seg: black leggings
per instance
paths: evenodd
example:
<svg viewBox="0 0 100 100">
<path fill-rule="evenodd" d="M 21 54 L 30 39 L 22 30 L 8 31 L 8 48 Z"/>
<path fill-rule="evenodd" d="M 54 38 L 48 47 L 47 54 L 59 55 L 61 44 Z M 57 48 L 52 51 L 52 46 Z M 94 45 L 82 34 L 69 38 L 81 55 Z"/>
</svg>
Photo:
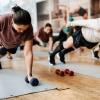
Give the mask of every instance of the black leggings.
<svg viewBox="0 0 100 100">
<path fill-rule="evenodd" d="M 4 55 L 8 52 L 12 54 L 15 54 L 16 52 L 18 47 L 15 48 L 7 49 L 3 47 L 1 48 L 0 49 L 0 55 Z"/>
<path fill-rule="evenodd" d="M 73 36 L 73 43 L 76 48 L 78 48 L 82 46 L 87 47 L 89 49 L 90 49 L 97 45 L 99 43 L 93 43 L 89 42 L 86 40 L 84 38 L 82 34 L 81 30 L 77 30 L 74 34 L 73 32 L 72 38 Z M 62 43 L 59 44 L 56 48 L 51 55 L 53 58 L 54 58 L 57 53 L 60 52 L 61 52 L 61 53 L 63 56 L 68 53 L 72 51 L 74 51 L 74 49 L 72 47 L 67 49 L 63 49 L 63 44 L 62 46 L 63 40 Z"/>
<path fill-rule="evenodd" d="M 58 36 L 53 36 L 53 44 L 58 41 L 60 42 L 60 44 L 68 38 L 68 37 L 67 33 L 64 33 L 62 29 L 61 31 L 60 31 Z"/>
<path fill-rule="evenodd" d="M 76 31 L 72 36 L 73 38 L 73 43 L 75 48 L 77 48 L 82 47 L 80 46 L 87 47 L 89 49 L 91 49 L 99 43 L 97 42 L 93 43 L 86 40 L 83 36 L 81 30 Z"/>
<path fill-rule="evenodd" d="M 72 35 L 73 39 L 73 43 L 75 48 L 78 48 L 83 46 L 84 47 L 88 47 L 86 48 L 91 49 L 99 43 L 92 43 L 86 40 L 83 36 L 81 30 L 78 30 Z M 63 56 L 64 55 L 74 50 L 72 47 L 70 48 L 59 51 L 62 52 Z"/>
</svg>

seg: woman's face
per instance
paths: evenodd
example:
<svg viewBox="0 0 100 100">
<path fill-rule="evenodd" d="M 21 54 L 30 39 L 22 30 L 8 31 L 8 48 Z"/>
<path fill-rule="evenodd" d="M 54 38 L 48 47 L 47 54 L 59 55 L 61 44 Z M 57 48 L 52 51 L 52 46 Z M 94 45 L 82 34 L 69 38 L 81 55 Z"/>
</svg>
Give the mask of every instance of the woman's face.
<svg viewBox="0 0 100 100">
<path fill-rule="evenodd" d="M 52 29 L 50 28 L 52 27 L 45 27 L 44 29 L 44 33 L 45 31 L 48 35 L 50 33 Z"/>
<path fill-rule="evenodd" d="M 28 29 L 29 25 L 18 25 L 14 23 L 13 22 L 13 27 L 18 33 L 22 33 L 26 30 Z"/>
</svg>

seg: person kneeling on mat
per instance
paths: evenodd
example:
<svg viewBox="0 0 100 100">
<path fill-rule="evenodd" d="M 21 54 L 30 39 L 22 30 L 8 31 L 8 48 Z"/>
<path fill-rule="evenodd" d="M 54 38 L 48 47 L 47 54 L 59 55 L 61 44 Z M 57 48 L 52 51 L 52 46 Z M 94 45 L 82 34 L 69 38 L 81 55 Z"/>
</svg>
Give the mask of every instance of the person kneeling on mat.
<svg viewBox="0 0 100 100">
<path fill-rule="evenodd" d="M 68 23 L 67 27 L 74 26 L 74 27 L 77 26 L 82 27 L 78 29 L 71 35 L 73 36 L 67 37 L 69 38 L 60 45 L 59 56 L 61 61 L 64 62 L 65 62 L 65 57 L 64 57 L 66 53 L 68 53 L 76 49 L 76 48 L 83 47 L 88 47 L 86 48 L 91 49 L 97 45 L 100 41 L 100 34 L 99 36 L 100 32 L 100 18 L 95 19 L 81 20 L 79 20 Z"/>
<path fill-rule="evenodd" d="M 52 52 L 53 46 L 53 32 L 52 25 L 50 23 L 46 23 L 44 27 L 41 27 L 39 31 L 34 35 L 33 40 L 33 45 L 38 45 L 44 47 L 46 47 L 48 44 L 48 51 L 51 52 Z"/>
<path fill-rule="evenodd" d="M 12 9 L 13 13 L 10 14 L 10 13 L 3 15 L 0 16 L 0 58 L 7 54 L 7 52 L 12 53 L 10 54 L 15 54 L 19 45 L 20 45 L 23 40 L 25 44 L 24 51 L 25 61 L 27 72 L 27 77 L 25 79 L 26 82 L 29 83 L 34 86 L 38 85 L 38 79 L 34 78 L 32 78 L 32 67 L 33 59 L 32 46 L 33 40 L 32 42 L 33 36 L 33 30 L 31 22 L 31 17 L 28 11 L 25 10 L 18 6 L 14 6 Z M 2 69 L 1 62 L 0 63 L 0 69 Z"/>
</svg>

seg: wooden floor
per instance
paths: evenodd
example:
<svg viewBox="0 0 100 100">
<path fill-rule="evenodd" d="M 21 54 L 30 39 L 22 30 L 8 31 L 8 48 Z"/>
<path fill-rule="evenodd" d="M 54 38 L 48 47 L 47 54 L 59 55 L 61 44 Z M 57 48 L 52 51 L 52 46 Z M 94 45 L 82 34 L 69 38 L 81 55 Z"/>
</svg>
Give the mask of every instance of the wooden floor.
<svg viewBox="0 0 100 100">
<path fill-rule="evenodd" d="M 49 82 L 55 84 L 58 88 L 57 90 L 53 90 L 42 92 L 31 94 L 26 95 L 13 98 L 5 99 L 8 100 L 100 100 L 100 79 L 95 78 L 90 76 L 87 76 L 79 74 L 76 73 L 74 77 L 72 77 L 66 76 L 62 78 L 63 77 L 58 76 L 54 73 L 55 69 L 53 68 L 49 69 L 47 66 L 43 66 L 39 64 L 33 64 L 33 75 L 34 75 L 40 79 L 40 80 Z M 78 52 L 79 50 L 74 53 L 73 52 L 69 55 L 68 56 L 68 60 L 72 61 L 73 62 L 86 63 L 90 64 L 89 63 L 97 65 L 100 65 L 100 61 L 98 61 L 93 59 L 92 60 L 90 55 L 91 55 L 90 51 L 89 51 L 85 49 L 85 51 L 81 53 Z M 16 69 L 25 70 L 24 66 L 24 58 L 19 65 L 19 61 L 21 60 L 11 61 L 6 61 L 9 63 L 6 63 L 7 65 L 3 62 L 4 65 L 7 66 L 7 67 Z M 34 61 L 38 61 L 43 60 L 48 58 L 46 57 L 38 57 L 34 56 Z M 40 50 L 45 51 L 45 49 L 43 48 L 41 49 L 37 47 L 35 47 L 35 50 L 39 49 Z M 13 64 L 13 66 L 11 62 L 15 62 Z M 22 56 L 21 57 L 22 59 Z"/>
</svg>

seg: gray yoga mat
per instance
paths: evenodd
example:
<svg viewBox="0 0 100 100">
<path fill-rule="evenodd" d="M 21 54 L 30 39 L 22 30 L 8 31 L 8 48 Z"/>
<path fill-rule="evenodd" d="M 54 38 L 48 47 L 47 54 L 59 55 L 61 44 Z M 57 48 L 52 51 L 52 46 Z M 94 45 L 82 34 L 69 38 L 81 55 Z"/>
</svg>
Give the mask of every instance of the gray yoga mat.
<svg viewBox="0 0 100 100">
<path fill-rule="evenodd" d="M 29 84 L 25 83 L 24 79 L 25 75 L 23 72 L 19 71 L 17 71 L 9 69 L 2 69 L 4 70 L 0 70 L 0 99 L 8 98 L 11 97 L 18 96 L 31 93 L 39 92 L 49 90 L 55 89 L 57 88 L 53 85 L 43 82 L 40 81 L 40 82 L 39 86 L 35 87 L 33 87 Z"/>
</svg>

